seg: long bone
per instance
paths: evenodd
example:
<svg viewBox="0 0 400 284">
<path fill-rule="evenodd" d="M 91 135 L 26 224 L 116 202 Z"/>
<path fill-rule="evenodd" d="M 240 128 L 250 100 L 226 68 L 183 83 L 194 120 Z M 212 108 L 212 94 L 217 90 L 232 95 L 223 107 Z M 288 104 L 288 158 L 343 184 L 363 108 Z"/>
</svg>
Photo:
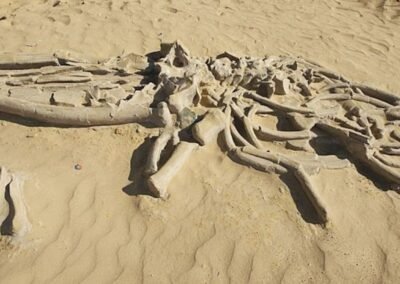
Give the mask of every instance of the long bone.
<svg viewBox="0 0 400 284">
<path fill-rule="evenodd" d="M 149 177 L 148 181 L 149 189 L 155 196 L 162 198 L 167 198 L 168 196 L 167 189 L 171 181 L 184 165 L 190 156 L 190 155 L 199 145 L 196 143 L 191 143 L 182 141 L 178 144 L 169 160 L 164 164 L 158 172 L 153 175 Z"/>
<path fill-rule="evenodd" d="M 283 131 L 273 130 L 262 126 L 258 124 L 253 124 L 253 127 L 257 134 L 260 139 L 270 141 L 284 141 L 291 140 L 306 139 L 310 139 L 311 137 L 311 132 L 307 130 L 297 131 Z"/>
<path fill-rule="evenodd" d="M 315 111 L 311 109 L 299 106 L 300 107 L 294 107 L 286 105 L 281 104 L 273 101 L 271 99 L 265 98 L 252 92 L 245 92 L 244 95 L 253 99 L 258 102 L 267 106 L 271 108 L 285 112 L 294 112 L 306 114 L 315 114 Z"/>
<path fill-rule="evenodd" d="M 238 107 L 236 103 L 232 102 L 230 106 L 234 112 L 234 113 L 237 118 L 242 120 L 246 133 L 250 141 L 250 143 L 257 147 L 257 148 L 262 149 L 263 147 L 259 140 L 258 139 L 255 134 L 251 123 L 249 119 L 245 116 L 243 111 Z"/>
</svg>

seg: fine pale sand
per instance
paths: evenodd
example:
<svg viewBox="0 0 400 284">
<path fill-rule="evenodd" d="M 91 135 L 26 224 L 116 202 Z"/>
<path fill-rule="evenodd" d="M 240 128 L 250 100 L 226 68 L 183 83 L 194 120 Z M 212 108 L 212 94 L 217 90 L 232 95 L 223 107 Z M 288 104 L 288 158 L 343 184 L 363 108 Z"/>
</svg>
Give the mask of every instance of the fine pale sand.
<svg viewBox="0 0 400 284">
<path fill-rule="evenodd" d="M 144 195 L 135 196 L 141 186 L 134 173 L 144 163 L 148 137 L 156 135 L 157 131 L 134 124 L 121 126 L 82 128 L 58 128 L 38 126 L 31 122 L 3 115 L 0 124 L 0 165 L 20 174 L 25 179 L 24 193 L 31 230 L 22 241 L 14 242 L 5 237 L 0 238 L 0 283 L 280 283 L 397 283 L 400 278 L 400 194 L 391 190 L 385 191 L 353 166 L 340 170 L 323 170 L 312 178 L 321 195 L 329 203 L 330 223 L 325 227 L 315 224 L 315 212 L 297 185 L 235 163 L 214 144 L 207 145 L 194 153 L 168 187 L 170 198 L 165 201 Z M 400 94 L 399 68 L 400 64 L 400 3 L 394 0 L 291 1 L 287 0 L 256 1 L 222 0 L 183 1 L 118 1 L 49 1 L 18 0 L 0 2 L 0 52 L 19 53 L 52 53 L 57 50 L 71 50 L 91 59 L 102 59 L 132 52 L 142 54 L 158 50 L 160 42 L 179 39 L 197 56 L 213 56 L 226 50 L 242 55 L 261 56 L 267 54 L 302 56 L 338 72 L 353 80 Z"/>
</svg>

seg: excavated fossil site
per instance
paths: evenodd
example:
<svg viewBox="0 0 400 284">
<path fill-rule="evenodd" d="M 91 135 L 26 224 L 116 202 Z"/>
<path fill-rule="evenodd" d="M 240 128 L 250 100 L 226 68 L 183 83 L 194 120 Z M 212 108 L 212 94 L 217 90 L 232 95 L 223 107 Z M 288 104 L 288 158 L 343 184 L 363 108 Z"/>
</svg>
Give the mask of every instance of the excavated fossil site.
<svg viewBox="0 0 400 284">
<path fill-rule="evenodd" d="M 199 147 L 216 141 L 221 133 L 221 149 L 234 161 L 261 171 L 274 174 L 290 174 L 295 177 L 323 223 L 328 222 L 329 202 L 321 197 L 308 176 L 318 174 L 320 169 L 341 169 L 349 166 L 351 162 L 360 163 L 384 180 L 389 189 L 400 190 L 400 100 L 399 96 L 364 85 L 351 82 L 343 77 L 318 65 L 299 58 L 271 56 L 263 58 L 240 57 L 227 53 L 208 59 L 193 58 L 185 47 L 177 42 L 172 44 L 163 44 L 155 59 L 131 55 L 112 59 L 102 64 L 90 64 L 68 56 L 37 57 L 25 56 L 0 59 L 0 66 L 4 86 L 1 90 L 0 108 L 2 112 L 55 125 L 61 125 L 74 127 L 121 124 L 136 122 L 161 127 L 160 133 L 149 151 L 143 178 L 147 179 L 148 188 L 156 197 L 167 198 L 169 182 L 184 165 L 190 154 Z M 13 178 L 4 172 L 2 188 L 13 185 Z M 275 129 L 270 126 L 271 120 L 280 123 L 285 130 Z M 18 188 L 9 190 L 11 195 L 19 196 Z M 26 220 L 25 208 L 21 206 L 22 214 Z M 26 225 L 15 232 L 25 231 Z M 2 220 L 9 216 L 4 214 Z"/>
<path fill-rule="evenodd" d="M 0 277 L 7 283 L 285 283 L 395 283 L 400 275 L 400 88 L 396 79 L 400 58 L 396 34 L 399 6 L 389 1 L 344 1 L 295 4 L 292 11 L 289 1 L 249 4 L 238 1 L 202 1 L 186 5 L 179 3 L 148 4 L 113 1 L 103 4 L 94 1 L 27 3 L 0 5 L 0 31 L 16 40 L 0 43 L 0 258 Z M 39 26 L 26 33 L 28 23 L 16 16 L 34 19 L 38 15 L 45 15 L 54 26 L 38 20 Z M 313 35 L 314 21 L 326 23 L 326 31 L 319 36 Z M 135 21 L 141 36 L 127 37 L 130 21 Z M 273 26 L 270 34 L 255 35 L 268 24 Z M 101 32 L 109 38 L 106 43 L 97 44 Z M 40 30 L 49 38 L 31 43 L 34 38 L 39 38 Z M 236 32 L 245 37 L 242 43 L 233 39 Z M 251 27 L 241 26 L 254 17 Z M 198 13 L 196 21 L 189 15 Z M 67 36 L 58 31 L 71 31 Z M 69 27 L 76 20 L 80 25 Z M 56 27 L 59 20 L 64 27 Z"/>
</svg>

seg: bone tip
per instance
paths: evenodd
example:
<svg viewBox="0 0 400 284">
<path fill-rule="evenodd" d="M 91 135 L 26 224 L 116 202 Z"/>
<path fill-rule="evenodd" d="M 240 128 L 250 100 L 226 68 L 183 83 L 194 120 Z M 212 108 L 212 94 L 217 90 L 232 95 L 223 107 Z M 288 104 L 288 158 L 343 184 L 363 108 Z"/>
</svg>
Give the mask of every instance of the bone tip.
<svg viewBox="0 0 400 284">
<path fill-rule="evenodd" d="M 148 180 L 148 187 L 150 191 L 154 196 L 162 199 L 165 200 L 169 197 L 169 194 L 167 192 L 166 188 L 160 185 L 157 185 L 157 183 L 152 176 Z"/>
</svg>

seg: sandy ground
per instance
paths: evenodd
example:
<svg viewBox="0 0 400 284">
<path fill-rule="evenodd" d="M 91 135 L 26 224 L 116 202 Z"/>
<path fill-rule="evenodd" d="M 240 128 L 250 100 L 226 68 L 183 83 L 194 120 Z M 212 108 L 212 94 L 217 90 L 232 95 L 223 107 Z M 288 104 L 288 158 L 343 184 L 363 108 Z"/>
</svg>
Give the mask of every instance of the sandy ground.
<svg viewBox="0 0 400 284">
<path fill-rule="evenodd" d="M 315 223 L 315 215 L 296 184 L 289 187 L 277 177 L 245 168 L 233 162 L 213 144 L 195 152 L 186 166 L 175 178 L 169 188 L 171 196 L 166 202 L 134 193 L 140 189 L 140 181 L 135 180 L 135 171 L 142 163 L 146 138 L 155 131 L 135 125 L 81 129 L 43 127 L 24 121 L 3 117 L 0 127 L 0 164 L 23 175 L 25 179 L 25 198 L 32 230 L 21 244 L 10 243 L 5 237 L 0 240 L 0 278 L 2 283 L 293 283 L 397 283 L 400 278 L 400 194 L 374 186 L 374 182 L 358 172 L 354 166 L 347 170 L 324 171 L 313 178 L 329 207 L 332 222 L 325 228 Z M 298 55 L 309 58 L 354 80 L 400 93 L 399 67 L 400 63 L 400 2 L 382 0 L 338 1 L 287 0 L 255 1 L 226 0 L 180 1 L 167 0 L 105 1 L 47 1 L 18 0 L 0 1 L 0 52 L 51 53 L 60 49 L 76 51 L 89 58 L 101 59 L 129 52 L 143 54 L 157 50 L 161 41 L 181 39 L 194 55 L 214 55 L 226 50 L 241 54 L 261 55 L 270 54 Z M 74 169 L 75 164 L 81 164 L 82 170 Z"/>
</svg>

